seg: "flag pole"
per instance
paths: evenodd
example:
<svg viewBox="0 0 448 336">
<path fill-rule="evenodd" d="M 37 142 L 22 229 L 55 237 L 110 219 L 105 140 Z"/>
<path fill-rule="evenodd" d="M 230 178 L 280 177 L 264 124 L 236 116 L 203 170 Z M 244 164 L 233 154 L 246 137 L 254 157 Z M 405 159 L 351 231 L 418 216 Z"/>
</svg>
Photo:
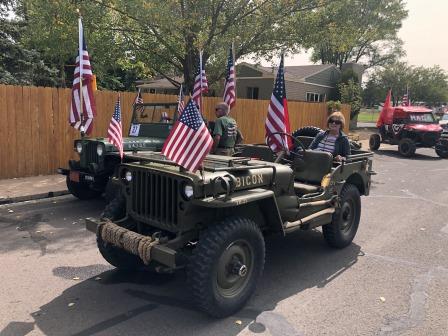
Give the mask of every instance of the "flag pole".
<svg viewBox="0 0 448 336">
<path fill-rule="evenodd" d="M 232 41 L 232 46 L 231 44 L 232 50 L 233 63 L 235 75 L 234 76 L 234 88 L 235 100 L 236 102 L 237 94 L 237 90 L 236 79 L 237 81 L 236 72 L 236 65 L 235 54 L 234 41 Z"/>
<path fill-rule="evenodd" d="M 202 77 L 202 68 L 203 70 L 202 56 L 203 54 L 201 49 L 199 52 L 200 61 L 199 59 L 200 65 L 200 101 L 200 106 L 199 111 L 201 115 L 202 119 L 204 119 L 202 111 L 203 107 L 202 90 L 202 84 L 203 86 Z"/>
<path fill-rule="evenodd" d="M 80 129 L 81 133 L 81 137 L 84 138 L 85 134 L 84 125 L 84 121 L 83 100 L 83 96 L 82 92 L 83 88 L 82 84 L 83 74 L 83 36 L 82 17 L 80 12 L 78 8 L 77 10 L 78 14 L 79 14 L 78 23 L 79 32 L 78 33 L 79 41 L 78 46 L 79 50 L 78 55 L 79 53 L 79 82 L 80 88 L 79 92 L 80 106 L 80 120 L 81 124 Z"/>
</svg>

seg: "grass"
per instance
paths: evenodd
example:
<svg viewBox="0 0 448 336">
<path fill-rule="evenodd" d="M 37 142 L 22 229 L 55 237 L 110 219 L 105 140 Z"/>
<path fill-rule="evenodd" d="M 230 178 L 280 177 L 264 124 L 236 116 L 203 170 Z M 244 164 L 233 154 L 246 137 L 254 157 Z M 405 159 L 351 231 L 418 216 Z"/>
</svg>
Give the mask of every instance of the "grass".
<svg viewBox="0 0 448 336">
<path fill-rule="evenodd" d="M 378 118 L 379 112 L 378 110 L 374 109 L 361 109 L 361 110 L 358 116 L 358 122 L 376 122 Z"/>
</svg>

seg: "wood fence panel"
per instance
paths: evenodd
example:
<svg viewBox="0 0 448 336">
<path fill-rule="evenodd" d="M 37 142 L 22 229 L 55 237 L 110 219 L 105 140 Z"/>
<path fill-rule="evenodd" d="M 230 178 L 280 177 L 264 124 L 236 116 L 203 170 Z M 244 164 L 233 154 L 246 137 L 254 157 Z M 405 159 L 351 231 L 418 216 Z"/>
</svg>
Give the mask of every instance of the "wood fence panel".
<svg viewBox="0 0 448 336">
<path fill-rule="evenodd" d="M 4 125 L 0 133 L 0 178 L 6 178 L 37 175 L 54 173 L 58 167 L 68 167 L 68 159 L 74 159 L 78 157 L 73 148 L 73 141 L 81 136 L 79 132 L 68 125 L 71 95 L 71 89 L 66 89 L 27 87 L 0 85 L 0 119 Z M 265 135 L 265 123 L 269 102 L 265 100 L 238 99 L 237 104 L 230 114 L 236 119 L 245 139 L 244 143 L 263 143 Z M 290 117 L 291 131 L 307 125 L 311 125 L 326 128 L 326 120 L 328 115 L 325 103 L 290 102 L 288 104 Z M 97 117 L 94 122 L 93 137 L 107 137 L 107 130 L 119 92 L 105 91 L 96 91 L 95 96 L 97 108 Z M 132 113 L 132 107 L 136 94 L 132 92 L 121 92 L 123 134 L 127 136 Z M 219 97 L 203 97 L 203 116 L 210 121 L 215 120 L 214 106 L 223 99 Z M 177 96 L 173 95 L 149 94 L 145 93 L 143 97 L 144 102 L 176 102 Z M 347 124 L 345 129 L 347 133 L 350 110 L 349 105 L 343 105 L 341 111 L 346 118 Z"/>
<path fill-rule="evenodd" d="M 8 132 L 7 128 L 9 127 L 7 114 L 8 112 L 6 106 L 6 85 L 0 85 L 0 100 L 1 104 L 0 107 L 0 118 L 1 122 L 0 133 L 0 179 L 8 177 L 9 172 L 8 171 L 7 149 L 8 147 Z"/>
</svg>

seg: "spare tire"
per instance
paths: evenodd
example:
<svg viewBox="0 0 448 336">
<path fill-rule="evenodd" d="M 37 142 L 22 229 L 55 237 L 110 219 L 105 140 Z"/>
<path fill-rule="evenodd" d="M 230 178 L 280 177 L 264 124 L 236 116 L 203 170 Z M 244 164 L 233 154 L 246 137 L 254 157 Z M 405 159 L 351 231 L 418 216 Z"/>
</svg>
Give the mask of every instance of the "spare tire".
<svg viewBox="0 0 448 336">
<path fill-rule="evenodd" d="M 317 127 L 313 126 L 306 126 L 296 130 L 290 134 L 294 137 L 302 136 L 313 137 L 314 137 L 319 133 L 323 131 L 323 130 Z"/>
</svg>

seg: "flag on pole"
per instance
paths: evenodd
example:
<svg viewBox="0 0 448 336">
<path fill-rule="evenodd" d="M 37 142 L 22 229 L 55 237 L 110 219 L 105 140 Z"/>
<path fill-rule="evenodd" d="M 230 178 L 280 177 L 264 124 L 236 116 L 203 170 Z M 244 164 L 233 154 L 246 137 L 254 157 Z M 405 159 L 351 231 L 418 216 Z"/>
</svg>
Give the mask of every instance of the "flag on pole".
<svg viewBox="0 0 448 336">
<path fill-rule="evenodd" d="M 271 134 L 278 132 L 282 132 L 290 134 L 290 130 L 289 117 L 285 87 L 284 72 L 284 56 L 282 53 L 280 64 L 274 86 L 273 91 L 268 109 L 268 112 L 265 124 L 266 136 L 267 143 L 274 152 L 278 152 L 284 149 L 287 150 L 292 146 L 290 137 L 280 135 L 279 134 L 273 135 Z"/>
<path fill-rule="evenodd" d="M 235 67 L 233 53 L 233 49 L 231 46 L 229 53 L 226 73 L 224 93 L 223 98 L 224 102 L 225 102 L 229 105 L 230 109 L 235 105 L 236 101 L 236 95 L 235 88 L 236 84 L 235 71 Z"/>
<path fill-rule="evenodd" d="M 83 34 L 82 18 L 80 17 L 78 22 L 79 26 L 79 53 L 76 59 L 76 65 L 74 73 L 74 79 L 72 89 L 72 97 L 71 108 L 69 118 L 70 125 L 75 128 L 85 132 L 88 136 L 91 134 L 93 127 L 93 120 L 96 115 L 96 108 L 93 91 L 93 75 L 88 52 Z M 81 86 L 82 88 L 82 96 L 81 98 L 80 91 Z M 82 83 L 80 83 L 80 79 L 82 79 Z"/>
<path fill-rule="evenodd" d="M 136 96 L 132 105 L 133 110 L 136 109 L 136 112 L 141 114 L 144 110 L 144 106 L 135 106 L 138 104 L 143 104 L 144 102 L 141 93 L 141 89 L 139 88 Z"/>
<path fill-rule="evenodd" d="M 376 126 L 379 127 L 383 126 L 384 124 L 391 123 L 392 119 L 392 110 L 391 97 L 392 93 L 391 89 L 389 89 L 384 103 L 379 115 L 378 118 Z"/>
<path fill-rule="evenodd" d="M 181 83 L 178 98 L 178 103 L 177 112 L 178 118 L 179 118 L 185 108 L 184 95 L 183 91 L 183 87 Z"/>
<path fill-rule="evenodd" d="M 195 79 L 193 90 L 192 98 L 199 110 L 201 110 L 201 108 L 202 94 L 208 92 L 208 83 L 205 72 L 204 65 L 202 61 L 202 51 L 200 51 L 199 56 L 198 63 L 194 73 Z"/>
<path fill-rule="evenodd" d="M 406 91 L 406 92 L 403 96 L 402 101 L 402 105 L 405 106 L 410 106 L 411 104 L 409 97 L 409 90 L 407 86 Z"/>
<path fill-rule="evenodd" d="M 177 120 L 166 141 L 162 149 L 162 154 L 171 160 L 188 170 L 194 172 L 198 169 L 205 157 L 210 151 L 213 144 L 213 140 L 194 101 L 190 99 L 179 119 Z"/>
<path fill-rule="evenodd" d="M 108 132 L 108 138 L 109 142 L 113 144 L 119 151 L 121 159 L 123 158 L 123 146 L 122 129 L 121 112 L 121 108 L 120 97 L 119 95 L 115 107 L 114 112 L 109 125 Z"/>
</svg>

